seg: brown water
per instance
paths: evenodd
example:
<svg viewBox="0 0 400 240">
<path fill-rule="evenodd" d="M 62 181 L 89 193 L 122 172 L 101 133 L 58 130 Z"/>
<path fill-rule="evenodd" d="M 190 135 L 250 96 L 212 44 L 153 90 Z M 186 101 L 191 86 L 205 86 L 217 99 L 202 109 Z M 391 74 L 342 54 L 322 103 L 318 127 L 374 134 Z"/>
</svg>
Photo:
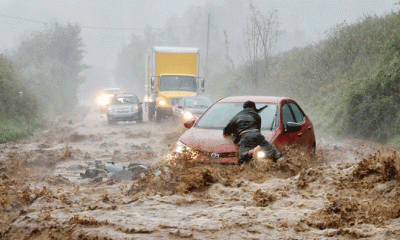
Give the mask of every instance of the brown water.
<svg viewBox="0 0 400 240">
<path fill-rule="evenodd" d="M 108 127 L 105 117 L 92 110 L 87 116 L 79 115 L 62 118 L 52 126 L 29 139 L 0 145 L 0 239 L 349 239 L 357 238 L 374 239 L 400 239 L 399 156 L 394 150 L 370 142 L 354 139 L 333 143 L 318 139 L 317 156 L 313 161 L 300 151 L 291 150 L 277 163 L 268 160 L 255 162 L 242 166 L 201 165 L 186 164 L 191 158 L 184 157 L 173 163 L 167 161 L 167 154 L 184 129 L 169 122 L 158 125 L 151 123 L 123 123 Z M 132 163 L 142 163 L 153 168 L 155 173 L 141 174 L 138 180 L 118 182 L 105 178 L 100 182 L 81 178 L 80 175 L 93 160 L 111 161 L 125 165 Z"/>
</svg>

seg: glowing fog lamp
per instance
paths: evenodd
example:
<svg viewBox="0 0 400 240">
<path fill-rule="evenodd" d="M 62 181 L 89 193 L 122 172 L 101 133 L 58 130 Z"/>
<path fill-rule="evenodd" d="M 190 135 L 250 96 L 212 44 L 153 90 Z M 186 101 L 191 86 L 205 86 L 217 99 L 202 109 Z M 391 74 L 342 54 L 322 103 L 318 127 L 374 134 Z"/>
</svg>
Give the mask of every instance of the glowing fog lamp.
<svg viewBox="0 0 400 240">
<path fill-rule="evenodd" d="M 194 115 L 190 112 L 185 112 L 184 115 L 183 114 L 185 120 L 193 119 L 194 117 Z"/>
<path fill-rule="evenodd" d="M 102 106 L 108 105 L 109 103 L 109 96 L 105 95 L 101 95 L 98 99 L 98 104 Z"/>
<path fill-rule="evenodd" d="M 266 153 L 263 151 L 259 151 L 257 154 L 257 158 L 261 159 L 266 157 Z"/>
</svg>

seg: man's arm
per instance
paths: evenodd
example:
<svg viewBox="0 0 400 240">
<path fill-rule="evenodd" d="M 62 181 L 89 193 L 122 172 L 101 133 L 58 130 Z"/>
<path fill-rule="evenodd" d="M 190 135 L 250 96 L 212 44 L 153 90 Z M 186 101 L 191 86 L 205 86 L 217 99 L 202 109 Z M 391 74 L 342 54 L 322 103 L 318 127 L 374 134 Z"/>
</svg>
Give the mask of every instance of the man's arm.
<svg viewBox="0 0 400 240">
<path fill-rule="evenodd" d="M 235 127 L 236 119 L 236 115 L 235 118 L 234 116 L 223 130 L 223 135 L 230 135 L 234 133 L 235 133 L 236 129 Z"/>
<path fill-rule="evenodd" d="M 257 123 L 257 127 L 260 131 L 261 129 L 261 116 L 257 114 L 257 118 L 256 116 L 255 119 Z"/>
</svg>

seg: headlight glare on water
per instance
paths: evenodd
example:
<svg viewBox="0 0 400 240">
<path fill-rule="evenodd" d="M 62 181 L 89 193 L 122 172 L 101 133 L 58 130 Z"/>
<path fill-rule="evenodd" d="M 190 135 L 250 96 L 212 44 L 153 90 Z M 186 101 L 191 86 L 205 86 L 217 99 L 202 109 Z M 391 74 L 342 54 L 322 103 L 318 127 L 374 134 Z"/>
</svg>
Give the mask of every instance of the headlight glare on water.
<svg viewBox="0 0 400 240">
<path fill-rule="evenodd" d="M 187 149 L 186 145 L 183 143 L 179 141 L 176 143 L 176 146 L 174 152 L 178 153 L 182 153 L 183 152 L 183 148 L 184 148 L 186 147 Z"/>
</svg>

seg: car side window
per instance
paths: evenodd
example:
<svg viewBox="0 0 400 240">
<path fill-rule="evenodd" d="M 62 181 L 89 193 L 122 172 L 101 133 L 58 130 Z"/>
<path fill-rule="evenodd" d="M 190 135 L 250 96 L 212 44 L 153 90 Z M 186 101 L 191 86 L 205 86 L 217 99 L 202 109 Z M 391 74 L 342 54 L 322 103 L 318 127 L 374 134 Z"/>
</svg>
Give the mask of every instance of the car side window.
<svg viewBox="0 0 400 240">
<path fill-rule="evenodd" d="M 289 104 L 295 116 L 296 122 L 296 123 L 300 123 L 304 122 L 304 115 L 297 105 L 293 102 L 290 102 Z"/>
<path fill-rule="evenodd" d="M 294 118 L 288 104 L 286 103 L 284 103 L 282 107 L 282 122 L 285 129 L 286 127 L 288 122 L 295 122 Z"/>
</svg>

